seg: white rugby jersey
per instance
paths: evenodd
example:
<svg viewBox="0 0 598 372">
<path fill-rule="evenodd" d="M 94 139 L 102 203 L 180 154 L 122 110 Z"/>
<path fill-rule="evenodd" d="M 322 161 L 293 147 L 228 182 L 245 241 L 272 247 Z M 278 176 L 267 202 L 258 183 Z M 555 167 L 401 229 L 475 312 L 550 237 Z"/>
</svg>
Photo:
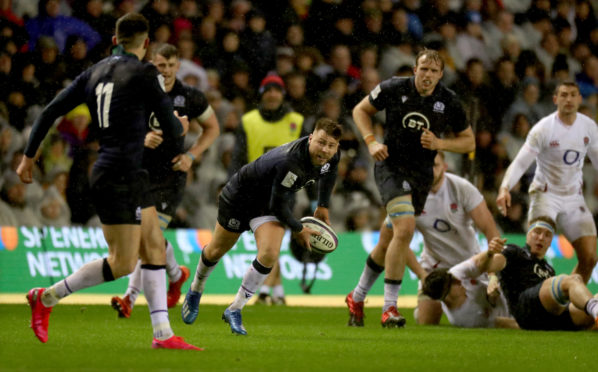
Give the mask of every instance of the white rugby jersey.
<svg viewBox="0 0 598 372">
<path fill-rule="evenodd" d="M 467 300 L 458 308 L 454 309 L 449 309 L 443 302 L 442 307 L 450 323 L 455 326 L 470 328 L 494 328 L 496 317 L 509 317 L 507 301 L 501 292 L 495 307 L 488 302 L 486 293 L 488 284 L 488 277 L 486 273 L 481 274 L 471 258 L 453 267 L 449 271 L 453 277 L 460 280 L 462 285 L 465 288 Z"/>
<path fill-rule="evenodd" d="M 583 181 L 582 169 L 586 154 L 590 155 L 594 168 L 598 165 L 595 158 L 598 153 L 598 129 L 596 123 L 590 118 L 578 112 L 576 119 L 572 125 L 563 124 L 556 112 L 539 121 L 530 131 L 526 140 L 525 146 L 536 154 L 536 160 L 537 166 L 534 178 L 529 191 L 547 191 L 563 195 L 577 194 L 581 189 Z"/>
<path fill-rule="evenodd" d="M 480 252 L 480 249 L 473 221 L 469 213 L 483 201 L 483 196 L 472 184 L 463 178 L 449 173 L 445 173 L 445 178 L 439 190 L 435 193 L 430 192 L 427 197 L 422 214 L 416 218 L 416 227 L 422 233 L 424 241 L 424 248 L 421 258 L 421 264 L 427 271 L 436 268 L 449 268 L 463 261 Z"/>
</svg>

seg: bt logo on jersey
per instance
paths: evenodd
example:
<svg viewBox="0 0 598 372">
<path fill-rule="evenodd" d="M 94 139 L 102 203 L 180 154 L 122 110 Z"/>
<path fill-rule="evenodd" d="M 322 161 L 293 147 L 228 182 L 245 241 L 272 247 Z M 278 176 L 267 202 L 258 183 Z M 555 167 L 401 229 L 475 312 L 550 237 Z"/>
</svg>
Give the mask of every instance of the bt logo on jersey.
<svg viewBox="0 0 598 372">
<path fill-rule="evenodd" d="M 429 120 L 425 116 L 418 112 L 411 112 L 403 117 L 402 124 L 404 128 L 409 128 L 414 129 L 420 131 L 423 129 L 422 128 L 430 129 L 430 125 Z"/>
</svg>

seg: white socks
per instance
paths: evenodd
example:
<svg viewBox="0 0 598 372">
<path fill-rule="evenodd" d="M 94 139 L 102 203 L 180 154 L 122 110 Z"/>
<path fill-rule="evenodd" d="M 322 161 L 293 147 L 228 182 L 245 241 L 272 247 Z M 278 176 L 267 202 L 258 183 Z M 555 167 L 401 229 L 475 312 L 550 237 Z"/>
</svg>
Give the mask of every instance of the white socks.
<svg viewBox="0 0 598 372">
<path fill-rule="evenodd" d="M 64 279 L 58 282 L 46 290 L 42 296 L 42 303 L 47 307 L 55 306 L 59 300 L 69 295 L 74 292 L 106 282 L 103 275 L 103 263 L 104 259 L 98 259 L 84 265 L 75 272 Z"/>
<path fill-rule="evenodd" d="M 128 287 L 125 293 L 125 296 L 128 296 L 131 304 L 131 308 L 132 308 L 137 298 L 143 287 L 141 271 L 141 260 L 138 260 L 137 264 L 133 272 L 130 274 L 129 279 Z"/>
<path fill-rule="evenodd" d="M 392 306 L 397 307 L 397 300 L 399 292 L 401 285 L 401 280 L 393 280 L 385 279 L 384 288 L 384 302 L 383 311 L 385 311 Z"/>
<path fill-rule="evenodd" d="M 367 294 L 374 284 L 377 279 L 383 271 L 385 267 L 377 265 L 372 259 L 369 255 L 358 283 L 353 292 L 353 300 L 356 302 L 361 302 L 365 300 Z"/>
<path fill-rule="evenodd" d="M 148 303 L 153 330 L 153 338 L 160 340 L 166 340 L 174 335 L 169 322 L 166 297 L 165 269 L 164 266 L 152 265 L 146 264 L 141 266 L 141 275 L 146 299 Z"/>
<path fill-rule="evenodd" d="M 243 278 L 242 283 L 233 302 L 228 308 L 232 310 L 242 309 L 249 300 L 263 283 L 269 274 L 272 268 L 265 268 L 256 258 L 246 272 Z"/>
<path fill-rule="evenodd" d="M 203 252 L 197 266 L 196 273 L 190 287 L 192 291 L 203 293 L 205 285 L 205 282 L 211 273 L 214 269 L 218 261 L 214 262 L 209 261 L 204 257 Z"/>
<path fill-rule="evenodd" d="M 171 282 L 175 282 L 179 280 L 182 274 L 180 267 L 176 261 L 174 254 L 173 246 L 171 244 L 167 239 L 166 241 L 166 271 Z"/>
</svg>

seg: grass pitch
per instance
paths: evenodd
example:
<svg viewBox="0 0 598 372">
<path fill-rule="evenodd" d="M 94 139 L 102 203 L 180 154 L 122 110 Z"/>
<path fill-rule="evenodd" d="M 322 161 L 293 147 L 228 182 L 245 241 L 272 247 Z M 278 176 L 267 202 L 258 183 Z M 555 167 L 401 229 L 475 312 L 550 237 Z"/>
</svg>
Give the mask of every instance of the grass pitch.
<svg viewBox="0 0 598 372">
<path fill-rule="evenodd" d="M 411 309 L 404 309 L 408 324 L 404 329 L 383 329 L 380 325 L 380 309 L 366 308 L 365 328 L 346 327 L 348 317 L 346 308 L 325 308 L 248 306 L 243 310 L 244 324 L 250 334 L 244 337 L 232 335 L 228 326 L 220 318 L 225 306 L 202 304 L 196 324 L 185 325 L 180 319 L 180 305 L 170 311 L 170 318 L 175 333 L 195 345 L 204 347 L 206 351 L 151 350 L 151 330 L 147 306 L 136 306 L 130 319 L 118 319 L 114 310 L 107 305 L 58 305 L 51 314 L 48 344 L 41 344 L 29 329 L 30 311 L 26 304 L 18 305 L 0 305 L 0 371 L 94 371 L 101 370 L 124 371 L 328 371 L 332 372 L 397 370 L 402 371 L 595 371 L 598 360 L 598 334 L 594 332 L 534 332 L 513 330 L 457 329 L 445 324 L 438 326 L 418 326 L 414 324 Z"/>
</svg>

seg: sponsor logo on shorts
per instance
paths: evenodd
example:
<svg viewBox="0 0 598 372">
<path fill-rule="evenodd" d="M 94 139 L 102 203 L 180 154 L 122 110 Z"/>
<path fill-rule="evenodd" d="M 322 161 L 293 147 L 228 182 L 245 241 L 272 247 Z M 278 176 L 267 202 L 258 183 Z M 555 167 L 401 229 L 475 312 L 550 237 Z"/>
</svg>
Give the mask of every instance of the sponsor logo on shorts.
<svg viewBox="0 0 598 372">
<path fill-rule="evenodd" d="M 228 223 L 227 224 L 229 228 L 236 229 L 238 229 L 240 226 L 240 221 L 236 219 L 232 218 L 228 221 Z"/>
<path fill-rule="evenodd" d="M 284 186 L 288 188 L 291 188 L 297 179 L 298 177 L 297 175 L 290 171 L 289 171 L 281 182 L 282 186 Z"/>
</svg>

